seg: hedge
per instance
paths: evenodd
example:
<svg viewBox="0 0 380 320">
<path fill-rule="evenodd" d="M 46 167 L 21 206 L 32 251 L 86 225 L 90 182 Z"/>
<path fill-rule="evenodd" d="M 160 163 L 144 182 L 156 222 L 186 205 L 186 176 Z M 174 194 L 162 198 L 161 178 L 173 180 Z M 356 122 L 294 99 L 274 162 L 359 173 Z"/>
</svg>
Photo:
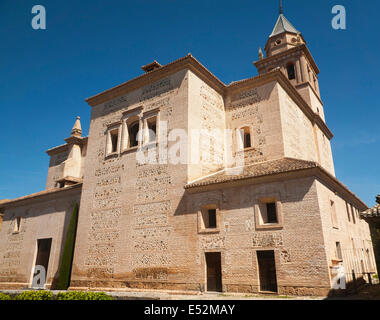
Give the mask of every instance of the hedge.
<svg viewBox="0 0 380 320">
<path fill-rule="evenodd" d="M 62 292 L 57 294 L 56 299 L 57 300 L 113 300 L 113 297 L 104 293 L 105 292 L 85 292 L 72 291 L 68 292 Z"/>
<path fill-rule="evenodd" d="M 52 300 L 53 298 L 53 293 L 49 291 L 41 290 L 37 291 L 25 291 L 15 297 L 15 300 Z"/>
<path fill-rule="evenodd" d="M 13 298 L 8 294 L 0 293 L 0 300 L 114 300 L 113 297 L 103 292 L 80 292 L 78 291 L 60 292 L 55 297 L 51 291 L 43 290 L 36 291 L 25 291 L 18 295 Z"/>
<path fill-rule="evenodd" d="M 7 294 L 1 293 L 0 291 L 0 300 L 12 300 L 11 296 Z"/>
</svg>

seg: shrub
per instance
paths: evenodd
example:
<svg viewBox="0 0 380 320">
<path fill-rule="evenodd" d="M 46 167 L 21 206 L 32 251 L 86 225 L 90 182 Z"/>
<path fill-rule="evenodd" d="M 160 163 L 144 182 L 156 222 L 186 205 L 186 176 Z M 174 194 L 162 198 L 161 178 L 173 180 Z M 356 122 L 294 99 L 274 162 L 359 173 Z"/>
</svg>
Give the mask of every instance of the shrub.
<svg viewBox="0 0 380 320">
<path fill-rule="evenodd" d="M 104 293 L 105 292 L 85 292 L 75 291 L 71 291 L 69 292 L 62 292 L 57 294 L 56 299 L 57 300 L 113 300 L 113 297 Z"/>
<path fill-rule="evenodd" d="M 7 294 L 1 293 L 0 291 L 0 300 L 12 300 L 11 296 Z"/>
<path fill-rule="evenodd" d="M 374 277 L 375 279 L 379 279 L 379 278 L 378 274 L 375 274 Z"/>
<path fill-rule="evenodd" d="M 39 291 L 25 291 L 22 293 L 16 296 L 16 300 L 52 300 L 53 296 L 53 293 L 49 291 L 46 291 L 43 290 Z"/>
</svg>

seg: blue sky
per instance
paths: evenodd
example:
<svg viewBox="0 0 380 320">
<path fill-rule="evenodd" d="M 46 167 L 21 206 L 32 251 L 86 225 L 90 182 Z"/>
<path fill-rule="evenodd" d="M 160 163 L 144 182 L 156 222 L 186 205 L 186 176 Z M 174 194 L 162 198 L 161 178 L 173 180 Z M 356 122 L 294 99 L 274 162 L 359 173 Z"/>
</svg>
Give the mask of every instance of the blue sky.
<svg viewBox="0 0 380 320">
<path fill-rule="evenodd" d="M 84 133 L 88 133 L 90 108 L 83 99 L 142 74 L 140 67 L 156 59 L 163 65 L 190 53 L 225 83 L 257 75 L 252 62 L 257 60 L 259 46 L 263 47 L 278 17 L 278 0 L 223 1 L 203 0 L 184 1 L 180 0 L 107 0 L 55 1 L 35 0 L 29 1 L 0 0 L 0 97 L 2 133 L 0 137 L 0 198 L 13 198 L 45 189 L 48 164 L 47 149 L 62 144 L 69 135 L 76 116 L 81 116 Z M 337 177 L 370 206 L 374 204 L 375 195 L 380 193 L 379 161 L 380 157 L 380 139 L 379 60 L 380 44 L 378 31 L 380 2 L 376 0 L 303 1 L 299 0 L 284 0 L 285 15 L 303 35 L 321 71 L 319 82 L 328 125 L 335 136 L 332 143 Z M 336 31 L 331 26 L 331 9 L 336 4 L 345 5 L 347 12 L 347 30 Z M 44 5 L 47 13 L 47 30 L 32 30 L 32 7 L 37 4 Z"/>
</svg>

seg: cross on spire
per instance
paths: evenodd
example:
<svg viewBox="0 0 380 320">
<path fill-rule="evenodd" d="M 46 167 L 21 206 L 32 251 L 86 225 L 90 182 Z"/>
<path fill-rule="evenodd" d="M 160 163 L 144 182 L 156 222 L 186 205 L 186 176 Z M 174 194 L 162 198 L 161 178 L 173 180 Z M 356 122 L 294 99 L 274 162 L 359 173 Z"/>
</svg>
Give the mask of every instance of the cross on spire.
<svg viewBox="0 0 380 320">
<path fill-rule="evenodd" d="M 279 11 L 280 15 L 283 14 L 283 4 L 282 0 L 279 0 Z"/>
</svg>

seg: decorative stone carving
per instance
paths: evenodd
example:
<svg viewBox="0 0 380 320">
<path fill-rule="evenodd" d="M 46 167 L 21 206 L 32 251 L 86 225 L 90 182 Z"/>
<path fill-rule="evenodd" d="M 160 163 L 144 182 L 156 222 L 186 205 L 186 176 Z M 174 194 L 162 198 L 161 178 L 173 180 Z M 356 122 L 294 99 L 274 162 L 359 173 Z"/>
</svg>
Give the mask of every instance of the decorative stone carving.
<svg viewBox="0 0 380 320">
<path fill-rule="evenodd" d="M 149 99 L 167 92 L 173 89 L 172 83 L 170 78 L 166 78 L 150 85 L 144 87 L 141 94 L 140 101 L 148 100 Z"/>
<path fill-rule="evenodd" d="M 268 233 L 260 234 L 262 233 L 257 233 L 253 235 L 252 241 L 253 247 L 274 247 L 283 246 L 283 239 L 281 234 L 279 233 Z"/>
</svg>

